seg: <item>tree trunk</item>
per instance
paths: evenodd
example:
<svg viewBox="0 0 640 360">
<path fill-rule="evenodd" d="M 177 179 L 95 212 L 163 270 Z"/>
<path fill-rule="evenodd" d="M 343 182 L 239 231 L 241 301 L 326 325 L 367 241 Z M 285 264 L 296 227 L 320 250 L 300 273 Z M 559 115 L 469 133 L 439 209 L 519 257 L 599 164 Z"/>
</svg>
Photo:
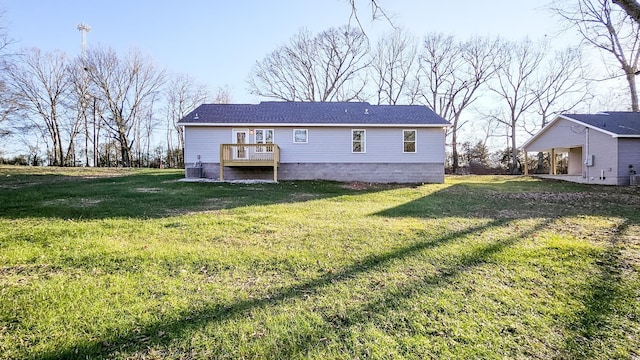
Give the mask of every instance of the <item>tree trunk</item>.
<svg viewBox="0 0 640 360">
<path fill-rule="evenodd" d="M 632 17 L 636 22 L 640 23 L 640 5 L 637 1 L 633 0 L 612 0 L 612 3 L 619 5 L 620 7 L 624 9 L 626 13 Z"/>
<path fill-rule="evenodd" d="M 457 145 L 457 135 L 454 127 L 452 134 L 452 173 L 455 174 L 457 173 L 459 166 L 458 156 Z"/>
<path fill-rule="evenodd" d="M 454 116 L 453 125 L 451 128 L 452 133 L 452 173 L 455 174 L 457 173 L 459 166 L 458 154 L 457 147 L 457 131 L 459 119 L 459 113 Z"/>
<path fill-rule="evenodd" d="M 544 153 L 542 152 L 538 152 L 537 157 L 537 173 L 543 173 L 544 163 Z"/>
<path fill-rule="evenodd" d="M 516 144 L 517 146 L 516 137 L 516 129 L 515 124 L 511 126 L 511 158 L 512 162 L 510 172 L 513 175 L 519 174 L 518 167 L 517 149 Z"/>
<path fill-rule="evenodd" d="M 636 77 L 635 72 L 631 70 L 626 70 L 626 77 L 629 87 L 631 99 L 632 111 L 635 112 L 639 112 L 640 108 L 638 102 L 637 90 L 636 85 Z"/>
</svg>

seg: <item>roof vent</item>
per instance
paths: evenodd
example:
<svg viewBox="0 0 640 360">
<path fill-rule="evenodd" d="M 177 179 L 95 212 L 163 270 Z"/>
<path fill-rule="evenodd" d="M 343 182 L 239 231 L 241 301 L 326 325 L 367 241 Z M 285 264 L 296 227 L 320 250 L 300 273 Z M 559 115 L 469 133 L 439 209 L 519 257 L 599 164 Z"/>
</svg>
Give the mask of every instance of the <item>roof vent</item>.
<svg viewBox="0 0 640 360">
<path fill-rule="evenodd" d="M 198 114 L 196 113 L 194 117 L 193 118 L 194 120 L 198 120 L 199 118 Z"/>
<path fill-rule="evenodd" d="M 364 113 L 366 115 L 370 114 L 369 113 L 368 108 L 365 108 Z"/>
<path fill-rule="evenodd" d="M 345 109 L 345 114 L 348 112 L 348 111 L 349 110 Z"/>
</svg>

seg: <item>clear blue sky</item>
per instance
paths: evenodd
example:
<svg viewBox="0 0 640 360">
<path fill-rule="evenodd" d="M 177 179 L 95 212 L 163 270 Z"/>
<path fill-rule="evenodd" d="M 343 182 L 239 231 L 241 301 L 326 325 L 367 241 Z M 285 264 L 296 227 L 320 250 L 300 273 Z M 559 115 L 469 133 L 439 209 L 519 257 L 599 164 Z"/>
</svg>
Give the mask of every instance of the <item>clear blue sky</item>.
<svg viewBox="0 0 640 360">
<path fill-rule="evenodd" d="M 46 51 L 61 50 L 71 56 L 80 54 L 81 34 L 75 27 L 82 21 L 93 28 L 87 35 L 88 46 L 112 47 L 122 54 L 134 46 L 155 59 L 156 63 L 171 72 L 187 73 L 214 90 L 220 86 L 229 85 L 233 102 L 254 103 L 262 100 L 249 95 L 246 89 L 246 80 L 251 66 L 303 28 L 316 32 L 348 23 L 351 10 L 346 0 L 90 0 L 0 0 L 9 35 L 17 41 L 16 47 L 37 47 Z M 551 35 L 557 30 L 554 21 L 544 7 L 548 0 L 515 1 L 511 0 L 471 0 L 455 1 L 401 0 L 378 0 L 392 18 L 395 25 L 402 27 L 419 37 L 434 31 L 458 35 L 462 38 L 472 35 L 498 35 L 515 40 L 526 36 L 537 39 L 547 34 Z M 361 19 L 370 38 L 374 39 L 380 34 L 391 30 L 391 26 L 385 21 L 370 22 L 369 0 L 358 0 Z"/>
</svg>

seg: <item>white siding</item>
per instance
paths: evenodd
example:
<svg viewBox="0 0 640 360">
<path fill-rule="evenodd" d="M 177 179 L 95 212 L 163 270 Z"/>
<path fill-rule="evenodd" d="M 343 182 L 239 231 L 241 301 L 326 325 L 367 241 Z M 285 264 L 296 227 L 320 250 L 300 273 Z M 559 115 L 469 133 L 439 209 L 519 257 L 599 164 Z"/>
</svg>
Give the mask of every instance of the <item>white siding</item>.
<svg viewBox="0 0 640 360">
<path fill-rule="evenodd" d="M 534 141 L 527 145 L 525 150 L 530 152 L 539 151 L 548 151 L 553 148 L 558 149 L 577 148 L 581 146 L 582 150 L 583 162 L 587 156 L 592 155 L 594 160 L 592 166 L 583 166 L 583 177 L 587 183 L 615 185 L 619 183 L 618 154 L 618 139 L 595 129 L 588 129 L 583 126 L 567 120 L 559 119 L 551 128 L 547 129 Z M 571 167 L 572 172 L 579 164 L 573 163 Z"/>
<path fill-rule="evenodd" d="M 617 144 L 617 139 L 596 130 L 589 129 L 589 136 L 588 153 L 594 157 L 593 166 L 589 167 L 585 167 L 586 171 L 586 175 L 589 179 L 591 183 L 604 184 L 617 184 L 618 163 Z M 586 155 L 587 147 L 582 149 Z M 604 174 L 604 179 L 600 177 Z"/>
<path fill-rule="evenodd" d="M 634 170 L 636 174 L 640 174 L 640 138 L 630 138 L 626 139 L 618 139 L 619 154 L 618 169 L 618 177 L 625 177 L 630 175 L 630 170 Z M 633 166 L 631 169 L 629 165 Z"/>
<path fill-rule="evenodd" d="M 547 129 L 534 141 L 528 145 L 526 150 L 532 152 L 543 151 L 547 151 L 553 148 L 567 148 L 583 146 L 585 142 L 585 127 L 564 119 L 561 119 L 555 123 L 552 128 Z M 591 132 L 595 132 L 593 129 Z"/>
<path fill-rule="evenodd" d="M 220 157 L 219 144 L 231 142 L 232 137 L 230 128 L 226 129 L 219 129 L 208 127 L 191 127 L 187 126 L 185 129 L 185 166 L 189 166 L 193 164 L 197 161 L 198 154 L 202 163 L 219 163 Z"/>
<path fill-rule="evenodd" d="M 357 127 L 366 130 L 366 153 L 352 153 L 351 142 L 351 128 L 347 127 L 334 128 L 298 126 L 294 129 L 308 129 L 308 143 L 302 144 L 293 143 L 293 127 L 274 128 L 274 142 L 280 146 L 281 152 L 281 163 L 444 163 L 445 135 L 443 128 L 416 128 L 417 134 L 416 153 L 403 153 L 403 130 L 408 128 L 379 128 Z M 219 144 L 232 142 L 232 128 L 202 127 L 187 127 L 185 129 L 185 163 L 189 165 L 195 163 L 199 154 L 203 163 L 219 163 Z M 249 142 L 254 142 L 254 135 L 250 135 Z"/>
<path fill-rule="evenodd" d="M 366 153 L 352 153 L 351 132 L 352 128 L 317 128 L 308 128 L 308 144 L 295 144 L 292 139 L 293 128 L 284 128 L 276 129 L 275 142 L 281 147 L 281 163 L 378 163 L 382 162 L 395 163 L 444 163 L 444 131 L 440 128 L 417 129 L 417 153 L 403 153 L 403 128 L 373 128 L 361 127 L 352 129 L 366 129 Z"/>
</svg>

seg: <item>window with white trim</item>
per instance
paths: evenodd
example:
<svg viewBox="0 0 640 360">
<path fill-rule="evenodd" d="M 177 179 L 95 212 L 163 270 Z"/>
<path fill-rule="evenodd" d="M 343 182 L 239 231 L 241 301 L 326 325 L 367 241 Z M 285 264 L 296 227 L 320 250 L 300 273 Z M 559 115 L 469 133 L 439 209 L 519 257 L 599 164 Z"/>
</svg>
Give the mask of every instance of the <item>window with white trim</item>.
<svg viewBox="0 0 640 360">
<path fill-rule="evenodd" d="M 366 130 L 359 129 L 355 129 L 353 130 L 352 131 L 352 153 L 365 153 L 366 151 Z"/>
<path fill-rule="evenodd" d="M 417 140 L 417 131 L 415 130 L 403 130 L 403 153 L 415 153 L 417 148 L 416 146 Z"/>
<path fill-rule="evenodd" d="M 255 129 L 255 135 L 254 142 L 257 144 L 265 144 L 268 146 L 262 147 L 257 147 L 255 151 L 258 152 L 273 152 L 273 146 L 269 146 L 268 144 L 273 144 L 274 134 L 274 129 Z"/>
<path fill-rule="evenodd" d="M 293 132 L 293 142 L 296 143 L 300 144 L 304 143 L 308 143 L 308 129 L 294 129 Z"/>
</svg>

